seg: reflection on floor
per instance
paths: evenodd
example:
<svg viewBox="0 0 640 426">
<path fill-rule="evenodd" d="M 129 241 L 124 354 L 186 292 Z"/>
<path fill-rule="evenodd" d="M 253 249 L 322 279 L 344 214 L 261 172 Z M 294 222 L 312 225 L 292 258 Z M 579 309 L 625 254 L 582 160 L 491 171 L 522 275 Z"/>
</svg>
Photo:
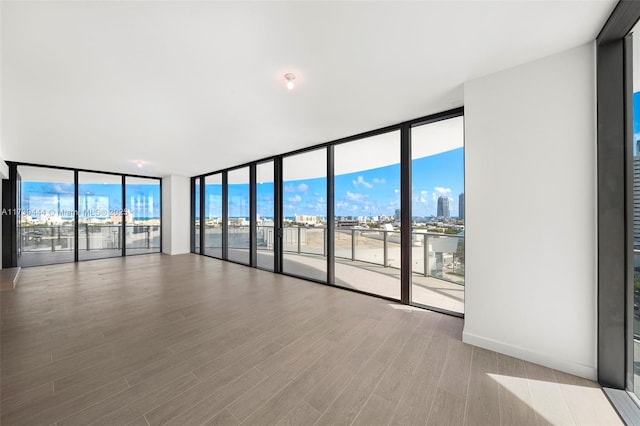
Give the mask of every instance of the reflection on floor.
<svg viewBox="0 0 640 426">
<path fill-rule="evenodd" d="M 193 255 L 147 255 L 24 269 L 19 285 L 12 291 L 0 293 L 0 333 L 2 364 L 0 371 L 0 425 L 200 425 L 205 424 L 286 425 L 539 425 L 622 425 L 597 383 L 462 343 L 462 319 L 201 256 Z"/>
</svg>

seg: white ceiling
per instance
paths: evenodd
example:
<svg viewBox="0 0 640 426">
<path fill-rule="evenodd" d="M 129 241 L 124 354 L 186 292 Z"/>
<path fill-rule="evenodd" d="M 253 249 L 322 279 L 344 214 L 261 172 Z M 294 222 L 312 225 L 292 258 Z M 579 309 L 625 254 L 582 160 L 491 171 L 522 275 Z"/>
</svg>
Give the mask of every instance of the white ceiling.
<svg viewBox="0 0 640 426">
<path fill-rule="evenodd" d="M 465 81 L 559 52 L 593 40 L 615 6 L 616 0 L 572 1 L 278 2 L 165 1 L 85 2 L 1 2 L 1 156 L 8 160 L 161 176 L 171 174 L 190 176 L 227 167 L 461 106 Z M 297 89 L 286 91 L 284 73 L 295 72 Z M 136 168 L 136 161 L 143 161 L 144 168 Z"/>
</svg>

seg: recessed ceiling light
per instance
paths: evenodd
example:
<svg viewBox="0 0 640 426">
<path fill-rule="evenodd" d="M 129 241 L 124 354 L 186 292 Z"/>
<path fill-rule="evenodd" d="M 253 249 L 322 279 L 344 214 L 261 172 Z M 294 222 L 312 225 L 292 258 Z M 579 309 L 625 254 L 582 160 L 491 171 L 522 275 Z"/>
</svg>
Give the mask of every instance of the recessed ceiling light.
<svg viewBox="0 0 640 426">
<path fill-rule="evenodd" d="M 292 73 L 288 73 L 284 76 L 287 81 L 287 87 L 289 90 L 293 90 L 295 86 L 295 75 Z"/>
<path fill-rule="evenodd" d="M 143 166 L 142 162 L 140 161 L 137 162 L 137 167 L 140 168 L 144 167 Z"/>
</svg>

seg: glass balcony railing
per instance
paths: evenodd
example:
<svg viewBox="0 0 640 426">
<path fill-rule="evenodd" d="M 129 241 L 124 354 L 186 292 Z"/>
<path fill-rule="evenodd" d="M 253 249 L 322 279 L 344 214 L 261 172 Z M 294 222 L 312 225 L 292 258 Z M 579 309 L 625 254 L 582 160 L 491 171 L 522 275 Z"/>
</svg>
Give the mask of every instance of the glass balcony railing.
<svg viewBox="0 0 640 426">
<path fill-rule="evenodd" d="M 336 228 L 334 245 L 336 263 L 397 277 L 401 266 L 401 257 L 400 230 L 345 228 Z M 419 279 L 434 278 L 463 287 L 465 280 L 464 236 L 416 231 L 412 235 L 412 272 L 415 285 L 429 286 Z M 308 276 L 322 280 L 326 273 L 327 239 L 326 227 L 285 226 L 282 231 L 282 244 L 286 265 L 285 271 L 295 275 Z M 272 270 L 275 233 L 274 226 L 258 225 L 256 238 L 257 244 L 257 262 L 259 267 Z M 246 252 L 248 257 L 249 226 L 228 226 L 229 252 Z M 218 224 L 205 226 L 205 253 L 221 258 L 222 236 L 222 227 Z"/>
<path fill-rule="evenodd" d="M 326 228 L 304 227 L 283 227 L 283 252 L 288 253 L 305 254 L 321 256 L 326 256 Z"/>
<path fill-rule="evenodd" d="M 20 227 L 20 247 L 22 253 L 37 252 L 58 252 L 69 251 L 73 252 L 74 248 L 74 225 L 59 225 L 55 226 L 49 225 L 33 225 L 31 226 L 24 226 Z"/>
<path fill-rule="evenodd" d="M 22 266 L 32 266 L 38 264 L 56 263 L 64 261 L 72 261 L 74 249 L 74 225 L 32 225 L 20 227 L 19 250 L 22 261 Z M 121 256 L 123 242 L 121 225 L 88 224 L 82 223 L 78 225 L 78 247 L 80 260 L 119 256 Z M 127 249 L 134 254 L 138 252 L 156 252 L 160 250 L 160 225 L 126 225 L 126 232 Z"/>
<path fill-rule="evenodd" d="M 122 246 L 122 225 L 107 225 L 85 224 L 79 224 L 78 229 L 78 249 L 90 251 L 99 250 L 121 250 Z"/>
<path fill-rule="evenodd" d="M 436 233 L 412 232 L 412 271 L 414 276 L 432 277 L 457 284 L 464 285 L 465 266 L 464 261 L 464 236 Z M 394 230 L 347 228 L 336 228 L 335 233 L 335 259 L 340 262 L 358 262 L 381 266 L 385 268 L 400 269 L 400 231 Z M 293 254 L 317 256 L 326 256 L 326 229 L 318 227 L 284 227 L 283 232 L 283 250 L 285 254 Z"/>
<path fill-rule="evenodd" d="M 127 254 L 137 254 L 144 253 L 159 252 L 161 248 L 160 243 L 161 228 L 160 225 L 146 225 L 126 224 L 125 237 Z"/>
<path fill-rule="evenodd" d="M 18 227 L 18 265 L 25 267 L 70 262 L 74 260 L 74 227 L 72 224 L 58 225 L 48 225 L 31 225 Z"/>
</svg>

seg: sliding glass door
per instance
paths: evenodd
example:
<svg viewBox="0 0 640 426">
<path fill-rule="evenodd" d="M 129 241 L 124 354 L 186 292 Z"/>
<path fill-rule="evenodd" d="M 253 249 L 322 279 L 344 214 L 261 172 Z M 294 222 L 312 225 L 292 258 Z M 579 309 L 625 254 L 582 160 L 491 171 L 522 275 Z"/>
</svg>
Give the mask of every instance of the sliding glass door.
<svg viewBox="0 0 640 426">
<path fill-rule="evenodd" d="M 457 117 L 411 128 L 412 178 L 412 239 L 411 243 L 412 275 L 411 302 L 418 305 L 427 306 L 457 313 L 464 313 L 464 283 L 465 265 L 464 258 L 464 148 L 463 117 Z"/>
<path fill-rule="evenodd" d="M 283 223 L 282 236 L 283 258 L 283 272 L 324 282 L 327 281 L 326 237 L 327 211 L 327 180 L 326 173 L 327 149 L 319 149 L 283 158 Z"/>
<path fill-rule="evenodd" d="M 334 191 L 335 231 L 334 235 L 335 259 L 335 285 L 400 300 L 400 268 L 401 264 L 400 241 L 400 131 L 395 131 L 337 145 L 334 149 Z"/>
</svg>

